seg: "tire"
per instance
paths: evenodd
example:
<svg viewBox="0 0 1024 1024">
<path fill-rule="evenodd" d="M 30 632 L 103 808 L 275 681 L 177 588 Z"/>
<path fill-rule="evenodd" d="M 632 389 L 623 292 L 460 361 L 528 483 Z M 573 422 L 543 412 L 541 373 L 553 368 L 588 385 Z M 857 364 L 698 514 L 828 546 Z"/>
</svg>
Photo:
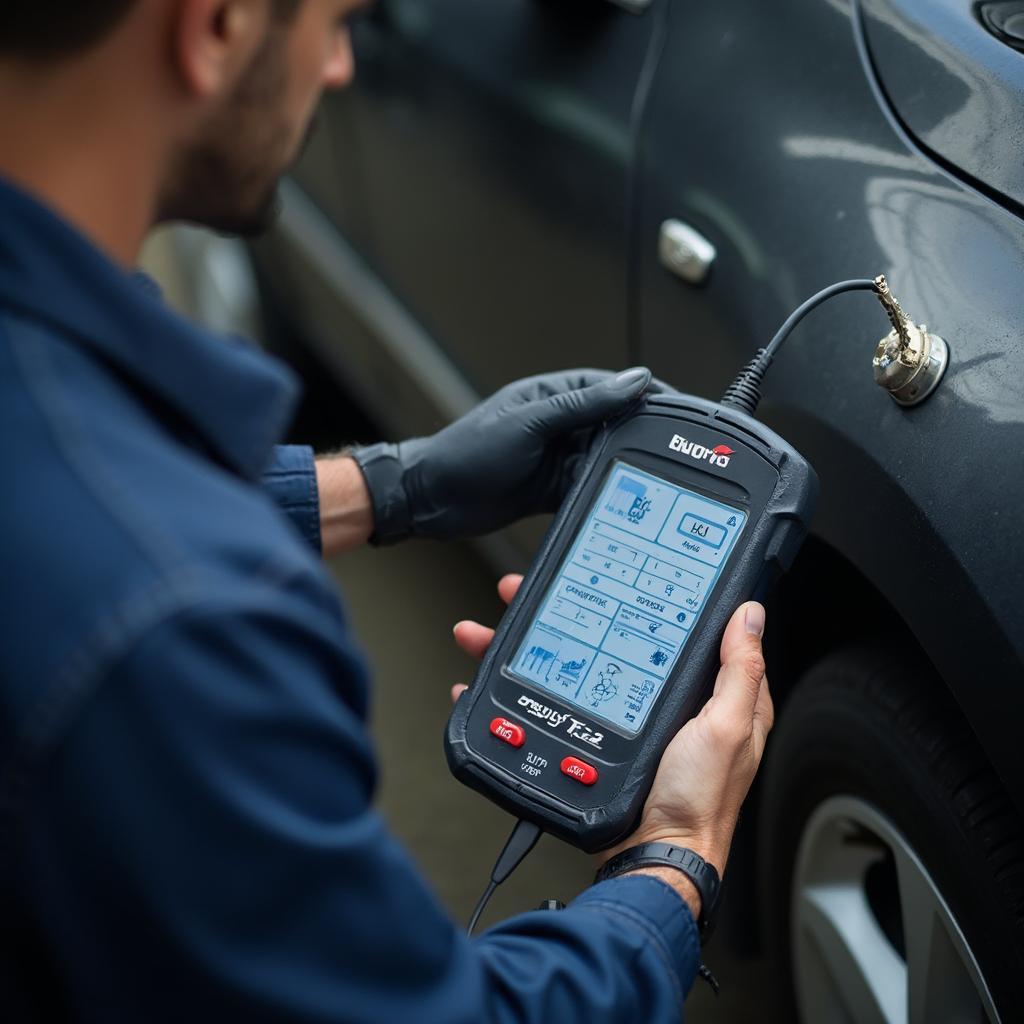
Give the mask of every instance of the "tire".
<svg viewBox="0 0 1024 1024">
<path fill-rule="evenodd" d="M 812 1024 L 908 1021 L 912 1024 L 1024 1020 L 1024 831 L 1019 817 L 942 682 L 929 673 L 870 651 L 854 650 L 831 656 L 809 671 L 790 694 L 769 747 L 759 829 L 759 891 L 765 946 L 779 977 L 788 978 L 788 1003 L 779 1018 Z"/>
</svg>

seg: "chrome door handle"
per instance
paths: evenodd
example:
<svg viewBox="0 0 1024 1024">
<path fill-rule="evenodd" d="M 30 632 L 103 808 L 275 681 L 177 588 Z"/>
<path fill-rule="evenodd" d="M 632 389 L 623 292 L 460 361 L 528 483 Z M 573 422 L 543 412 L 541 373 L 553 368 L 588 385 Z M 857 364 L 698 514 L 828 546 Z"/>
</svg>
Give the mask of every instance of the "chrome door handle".
<svg viewBox="0 0 1024 1024">
<path fill-rule="evenodd" d="M 696 285 L 704 281 L 716 256 L 716 250 L 713 244 L 693 228 L 679 220 L 669 219 L 662 223 L 659 234 L 658 253 L 661 264 L 688 283 Z"/>
</svg>

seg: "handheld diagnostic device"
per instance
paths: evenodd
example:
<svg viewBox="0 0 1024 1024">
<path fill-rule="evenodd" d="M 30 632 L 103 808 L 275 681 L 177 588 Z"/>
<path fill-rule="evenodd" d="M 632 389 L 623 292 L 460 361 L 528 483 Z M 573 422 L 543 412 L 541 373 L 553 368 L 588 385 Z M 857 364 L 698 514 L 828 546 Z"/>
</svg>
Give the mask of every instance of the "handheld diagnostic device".
<svg viewBox="0 0 1024 1024">
<path fill-rule="evenodd" d="M 805 535 L 818 487 L 812 467 L 787 442 L 737 407 L 677 394 L 649 396 L 637 410 L 604 434 L 595 445 L 581 479 L 559 513 L 498 630 L 472 686 L 460 697 L 448 726 L 445 751 L 453 774 L 514 814 L 588 852 L 605 848 L 624 838 L 635 826 L 666 744 L 706 700 L 717 669 L 720 638 L 731 613 L 741 602 L 764 593 L 776 575 L 789 566 Z"/>
<path fill-rule="evenodd" d="M 818 491 L 817 477 L 808 462 L 785 440 L 752 417 L 760 398 L 759 386 L 781 344 L 808 312 L 839 293 L 864 290 L 876 293 L 894 329 L 876 346 L 874 377 L 902 405 L 916 404 L 933 392 L 949 360 L 945 342 L 907 318 L 883 277 L 836 282 L 804 301 L 738 375 L 718 403 L 678 393 L 651 395 L 597 438 L 580 479 L 557 516 L 496 633 L 472 685 L 460 696 L 448 724 L 444 746 L 452 773 L 519 818 L 468 925 L 471 934 L 493 890 L 517 867 L 544 830 L 590 853 L 608 848 L 634 831 L 666 745 L 707 699 L 719 664 L 719 640 L 736 606 L 765 595 L 776 576 L 789 567 L 806 534 Z"/>
</svg>

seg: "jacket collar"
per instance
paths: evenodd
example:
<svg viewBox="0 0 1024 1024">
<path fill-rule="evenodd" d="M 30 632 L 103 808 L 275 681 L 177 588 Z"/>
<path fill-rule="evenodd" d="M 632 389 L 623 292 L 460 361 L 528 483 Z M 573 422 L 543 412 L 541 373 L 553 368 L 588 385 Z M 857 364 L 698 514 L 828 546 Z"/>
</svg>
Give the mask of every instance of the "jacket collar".
<svg viewBox="0 0 1024 1024">
<path fill-rule="evenodd" d="M 36 200 L 0 177 L 0 309 L 11 309 L 57 328 L 71 343 L 82 346 L 118 369 L 134 386 L 157 396 L 175 410 L 226 465 L 252 479 L 267 465 L 273 445 L 281 438 L 292 416 L 299 388 L 293 374 L 282 364 L 239 339 L 222 338 L 197 327 L 164 305 L 154 284 L 120 269 L 74 228 Z"/>
</svg>

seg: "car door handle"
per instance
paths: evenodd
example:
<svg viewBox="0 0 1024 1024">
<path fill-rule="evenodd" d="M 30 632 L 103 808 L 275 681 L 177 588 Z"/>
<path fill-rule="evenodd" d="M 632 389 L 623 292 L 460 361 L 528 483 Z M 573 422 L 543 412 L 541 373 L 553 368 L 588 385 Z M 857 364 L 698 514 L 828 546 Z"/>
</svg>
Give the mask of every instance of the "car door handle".
<svg viewBox="0 0 1024 1024">
<path fill-rule="evenodd" d="M 676 219 L 668 219 L 663 222 L 659 230 L 658 255 L 662 266 L 693 286 L 704 282 L 716 257 L 716 250 L 712 243 L 691 226 Z"/>
</svg>

